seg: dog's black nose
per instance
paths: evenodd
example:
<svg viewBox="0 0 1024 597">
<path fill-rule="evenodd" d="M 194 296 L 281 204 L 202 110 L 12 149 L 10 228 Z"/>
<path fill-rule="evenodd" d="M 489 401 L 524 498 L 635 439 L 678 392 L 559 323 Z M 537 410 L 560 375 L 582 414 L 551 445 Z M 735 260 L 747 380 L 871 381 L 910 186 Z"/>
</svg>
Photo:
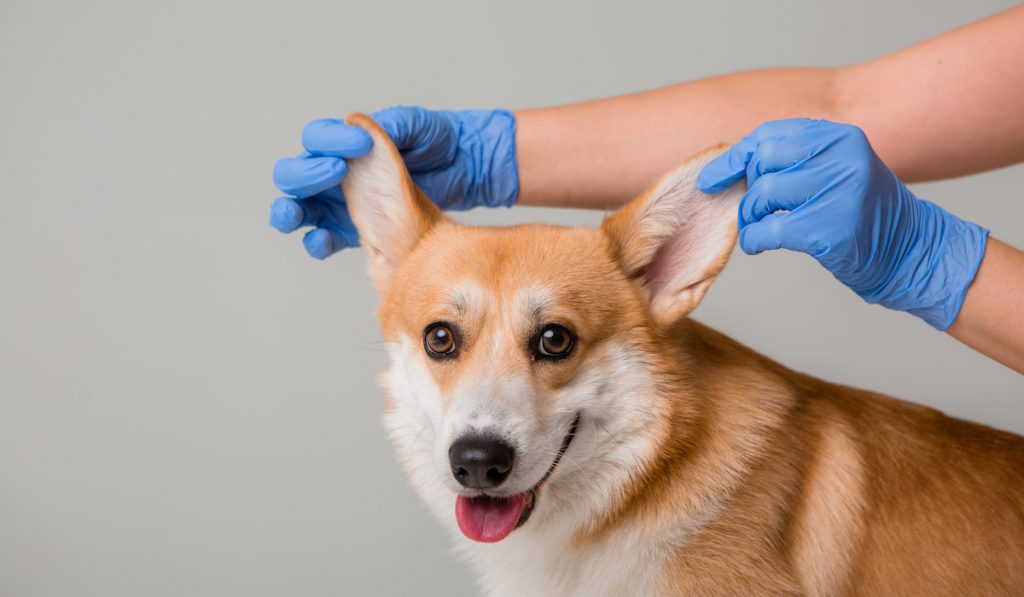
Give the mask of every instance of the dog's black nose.
<svg viewBox="0 0 1024 597">
<path fill-rule="evenodd" d="M 514 449 L 499 439 L 488 436 L 467 436 L 454 441 L 449 450 L 449 460 L 453 475 L 460 484 L 468 488 L 479 489 L 495 488 L 505 481 L 513 467 Z"/>
</svg>

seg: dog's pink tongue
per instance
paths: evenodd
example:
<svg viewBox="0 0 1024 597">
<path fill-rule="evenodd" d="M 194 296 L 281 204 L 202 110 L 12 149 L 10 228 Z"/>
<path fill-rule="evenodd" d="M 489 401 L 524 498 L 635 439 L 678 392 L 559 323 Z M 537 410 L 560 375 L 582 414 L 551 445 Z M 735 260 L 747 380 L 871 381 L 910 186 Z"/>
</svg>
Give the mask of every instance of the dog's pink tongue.
<svg viewBox="0 0 1024 597">
<path fill-rule="evenodd" d="M 508 497 L 494 497 L 484 496 L 471 498 L 462 496 L 457 497 L 455 512 L 459 528 L 467 538 L 480 542 L 497 542 L 507 537 L 514 529 L 529 500 L 528 492 Z"/>
</svg>

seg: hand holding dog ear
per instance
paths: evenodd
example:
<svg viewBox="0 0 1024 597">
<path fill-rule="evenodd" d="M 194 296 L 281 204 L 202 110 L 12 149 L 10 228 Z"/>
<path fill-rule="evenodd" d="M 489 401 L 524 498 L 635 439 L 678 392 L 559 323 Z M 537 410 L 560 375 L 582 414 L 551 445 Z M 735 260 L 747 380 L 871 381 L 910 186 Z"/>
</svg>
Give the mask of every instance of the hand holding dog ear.
<svg viewBox="0 0 1024 597">
<path fill-rule="evenodd" d="M 393 107 L 374 113 L 373 117 L 395 142 L 416 184 L 443 209 L 464 210 L 479 206 L 511 206 L 518 196 L 518 175 L 515 158 L 515 118 L 506 110 L 450 111 L 433 111 L 418 107 Z M 270 224 L 282 232 L 289 233 L 301 227 L 314 227 L 303 239 L 307 252 L 316 259 L 323 259 L 345 248 L 359 245 L 359 238 L 348 211 L 340 183 L 348 171 L 345 160 L 364 156 L 372 146 L 370 136 L 360 128 L 344 124 L 339 118 L 311 121 L 303 130 L 302 141 L 305 151 L 298 156 L 279 160 L 274 167 L 274 184 L 290 197 L 278 198 L 271 207 Z"/>
<path fill-rule="evenodd" d="M 941 331 L 953 324 L 984 255 L 988 230 L 952 215 L 931 202 L 917 198 L 879 159 L 859 127 L 822 121 L 793 119 L 765 123 L 703 169 L 697 182 L 701 191 L 714 194 L 745 178 L 749 187 L 739 206 L 739 245 L 748 255 L 781 248 L 807 253 L 866 301 L 914 314 Z"/>
</svg>

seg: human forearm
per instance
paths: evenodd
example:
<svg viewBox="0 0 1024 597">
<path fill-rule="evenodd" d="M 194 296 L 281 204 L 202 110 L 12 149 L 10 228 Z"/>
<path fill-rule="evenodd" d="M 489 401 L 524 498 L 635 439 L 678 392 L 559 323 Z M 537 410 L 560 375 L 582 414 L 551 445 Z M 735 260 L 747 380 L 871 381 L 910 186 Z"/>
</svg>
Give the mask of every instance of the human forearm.
<svg viewBox="0 0 1024 597">
<path fill-rule="evenodd" d="M 602 208 L 620 205 L 685 157 L 714 143 L 735 141 L 764 121 L 798 116 L 850 123 L 864 130 L 878 155 L 903 180 L 909 182 L 947 178 L 991 169 L 1024 160 L 1024 9 L 1023 5 L 877 59 L 856 65 L 829 69 L 771 69 L 730 74 L 619 97 L 552 108 L 518 111 L 517 147 L 522 204 Z"/>
<path fill-rule="evenodd" d="M 520 181 L 520 203 L 530 205 L 604 208 L 617 206 L 635 196 L 655 178 L 691 154 L 715 143 L 738 139 L 762 121 L 790 116 L 833 118 L 833 90 L 836 70 L 830 69 L 773 69 L 724 75 L 640 93 L 557 107 L 517 111 L 517 153 Z"/>
<path fill-rule="evenodd" d="M 883 160 L 905 182 L 915 182 L 956 177 L 1001 167 L 1024 160 L 1024 4 L 874 60 L 845 68 L 836 90 L 839 118 L 862 128 Z"/>
<path fill-rule="evenodd" d="M 987 244 L 986 252 L 973 282 L 969 288 L 959 315 L 947 332 L 965 344 L 1007 366 L 1024 374 L 1024 253 L 990 237 Z"/>
</svg>

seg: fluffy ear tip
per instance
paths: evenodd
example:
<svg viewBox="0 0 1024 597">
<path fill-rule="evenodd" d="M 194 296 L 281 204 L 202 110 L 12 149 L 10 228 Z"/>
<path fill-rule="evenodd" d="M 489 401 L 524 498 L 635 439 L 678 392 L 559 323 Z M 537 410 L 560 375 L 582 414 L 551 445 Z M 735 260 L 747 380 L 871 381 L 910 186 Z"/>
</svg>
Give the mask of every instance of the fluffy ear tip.
<svg viewBox="0 0 1024 597">
<path fill-rule="evenodd" d="M 344 118 L 344 122 L 349 125 L 356 126 L 365 130 L 376 140 L 380 136 L 388 137 L 385 132 L 376 121 L 375 121 L 367 114 L 359 112 L 351 112 Z"/>
<path fill-rule="evenodd" d="M 732 146 L 728 143 L 721 142 L 714 145 L 710 146 L 691 157 L 688 161 L 689 163 L 698 164 L 708 163 L 727 151 Z"/>
<path fill-rule="evenodd" d="M 360 112 L 351 112 L 345 116 L 344 120 L 346 124 L 362 127 L 365 122 L 373 122 L 371 118 L 367 114 Z"/>
<path fill-rule="evenodd" d="M 738 202 L 738 191 L 725 196 L 712 199 L 696 188 L 700 170 L 730 148 L 728 144 L 722 143 L 710 147 L 694 155 L 662 177 L 638 198 L 604 220 L 601 228 L 609 241 L 610 253 L 628 277 L 637 279 L 649 302 L 650 311 L 657 325 L 667 329 L 671 324 L 683 318 L 700 303 L 707 289 L 724 266 L 732 252 L 737 236 L 735 198 Z"/>
</svg>

